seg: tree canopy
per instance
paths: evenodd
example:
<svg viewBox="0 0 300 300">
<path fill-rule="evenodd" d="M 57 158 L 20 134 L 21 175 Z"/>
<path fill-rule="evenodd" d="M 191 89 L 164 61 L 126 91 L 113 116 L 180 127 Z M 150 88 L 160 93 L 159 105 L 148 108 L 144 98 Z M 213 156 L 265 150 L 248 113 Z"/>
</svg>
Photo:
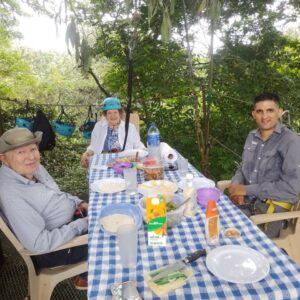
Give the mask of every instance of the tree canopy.
<svg viewBox="0 0 300 300">
<path fill-rule="evenodd" d="M 43 55 L 15 52 L 12 48 L 1 46 L 0 76 L 6 79 L 0 87 L 0 95 L 23 98 L 29 97 L 34 101 L 86 104 L 91 103 L 108 95 L 118 95 L 125 106 L 128 100 L 129 70 L 132 70 L 132 109 L 139 112 L 142 122 L 142 137 L 145 138 L 147 128 L 150 121 L 155 119 L 161 132 L 162 139 L 176 148 L 206 174 L 218 179 L 230 177 L 239 160 L 246 134 L 254 126 L 249 115 L 252 97 L 263 91 L 276 91 L 283 99 L 283 108 L 289 110 L 292 127 L 299 131 L 300 64 L 299 29 L 293 32 L 282 32 L 281 25 L 294 22 L 299 16 L 299 1 L 278 1 L 211 0 L 177 1 L 173 0 L 123 1 L 115 0 L 105 1 L 99 0 L 85 1 L 73 0 L 55 1 L 29 0 L 25 3 L 41 13 L 46 13 L 58 22 L 68 22 L 66 38 L 73 61 L 73 66 L 64 58 L 48 54 Z M 9 44 L 15 18 L 7 13 L 3 19 L 0 33 L 1 45 Z M 206 30 L 208 39 L 207 48 L 193 49 L 193 40 Z M 7 12 L 21 13 L 15 1 L 5 0 L 1 8 Z M 216 38 L 223 44 L 215 49 Z M 49 68 L 54 61 L 58 62 L 55 67 Z M 8 77 L 11 85 L 7 84 Z"/>
</svg>

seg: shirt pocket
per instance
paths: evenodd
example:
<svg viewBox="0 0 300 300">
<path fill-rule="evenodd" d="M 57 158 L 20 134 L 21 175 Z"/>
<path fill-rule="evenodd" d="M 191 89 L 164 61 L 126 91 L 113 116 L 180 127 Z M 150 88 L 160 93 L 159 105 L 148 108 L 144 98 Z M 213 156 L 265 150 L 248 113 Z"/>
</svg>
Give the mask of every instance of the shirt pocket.
<svg viewBox="0 0 300 300">
<path fill-rule="evenodd" d="M 276 148 L 272 150 L 266 151 L 263 155 L 263 161 L 264 171 L 264 175 L 267 180 L 276 180 L 281 172 L 282 162 L 282 160 Z"/>
<path fill-rule="evenodd" d="M 242 163 L 242 169 L 245 175 L 246 174 L 250 174 L 250 173 L 253 168 L 255 163 L 254 161 L 257 145 L 257 144 L 250 143 L 246 143 L 244 147 Z"/>
</svg>

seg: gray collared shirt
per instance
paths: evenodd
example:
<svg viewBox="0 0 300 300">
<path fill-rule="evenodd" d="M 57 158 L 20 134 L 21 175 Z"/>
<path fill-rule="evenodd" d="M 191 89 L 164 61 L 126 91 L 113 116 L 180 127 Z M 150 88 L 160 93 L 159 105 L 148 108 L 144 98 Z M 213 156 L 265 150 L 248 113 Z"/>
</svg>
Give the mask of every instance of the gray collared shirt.
<svg viewBox="0 0 300 300">
<path fill-rule="evenodd" d="M 62 192 L 44 167 L 40 165 L 34 176 L 37 180 L 37 182 L 28 179 L 20 175 L 13 170 L 4 165 L 0 169 L 0 210 L 7 220 L 10 226 L 23 246 L 33 252 L 38 253 L 49 252 L 66 242 L 87 231 L 87 221 L 84 219 L 72 220 L 75 210 L 81 201 L 80 199 L 67 193 Z"/>
<path fill-rule="evenodd" d="M 232 183 L 240 183 L 246 185 L 246 190 L 247 196 L 253 196 L 262 200 L 267 198 L 292 203 L 296 203 L 300 194 L 300 137 L 280 123 L 278 123 L 272 135 L 265 141 L 262 140 L 258 129 L 250 132 L 246 140 L 243 153 L 242 162 L 236 173 L 232 179 Z"/>
</svg>

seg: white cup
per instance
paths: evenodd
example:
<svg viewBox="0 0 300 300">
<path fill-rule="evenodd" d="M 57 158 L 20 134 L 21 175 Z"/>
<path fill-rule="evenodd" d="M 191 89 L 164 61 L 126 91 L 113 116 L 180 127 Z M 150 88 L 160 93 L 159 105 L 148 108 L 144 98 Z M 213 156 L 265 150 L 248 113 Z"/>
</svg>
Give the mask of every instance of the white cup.
<svg viewBox="0 0 300 300">
<path fill-rule="evenodd" d="M 188 159 L 186 159 L 182 157 L 181 156 L 178 160 L 178 168 L 179 176 L 185 178 L 185 177 L 188 172 Z"/>
<path fill-rule="evenodd" d="M 137 192 L 137 169 L 135 168 L 128 168 L 123 170 L 124 177 L 125 181 L 126 193 L 128 193 L 130 195 L 135 195 Z"/>
<path fill-rule="evenodd" d="M 124 268 L 134 268 L 136 267 L 137 257 L 137 246 L 138 242 L 137 237 L 137 228 L 135 224 L 126 224 L 128 225 L 123 225 L 118 228 L 117 233 L 117 237 L 119 252 L 121 260 L 121 263 Z"/>
</svg>

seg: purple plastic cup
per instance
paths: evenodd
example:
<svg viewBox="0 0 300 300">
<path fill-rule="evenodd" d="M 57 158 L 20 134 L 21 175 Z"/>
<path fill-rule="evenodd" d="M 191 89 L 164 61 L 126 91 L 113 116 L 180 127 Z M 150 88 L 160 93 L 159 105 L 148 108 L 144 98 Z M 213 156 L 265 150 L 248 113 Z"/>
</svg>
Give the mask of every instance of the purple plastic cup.
<svg viewBox="0 0 300 300">
<path fill-rule="evenodd" d="M 197 201 L 202 207 L 206 208 L 209 199 L 210 200 L 214 200 L 217 202 L 219 198 L 221 193 L 220 192 L 217 188 L 213 187 L 209 187 L 207 188 L 201 188 L 197 189 Z"/>
<path fill-rule="evenodd" d="M 123 174 L 123 170 L 129 168 L 133 167 L 132 166 L 132 163 L 128 162 L 117 162 L 112 165 L 113 170 L 118 174 Z"/>
</svg>

